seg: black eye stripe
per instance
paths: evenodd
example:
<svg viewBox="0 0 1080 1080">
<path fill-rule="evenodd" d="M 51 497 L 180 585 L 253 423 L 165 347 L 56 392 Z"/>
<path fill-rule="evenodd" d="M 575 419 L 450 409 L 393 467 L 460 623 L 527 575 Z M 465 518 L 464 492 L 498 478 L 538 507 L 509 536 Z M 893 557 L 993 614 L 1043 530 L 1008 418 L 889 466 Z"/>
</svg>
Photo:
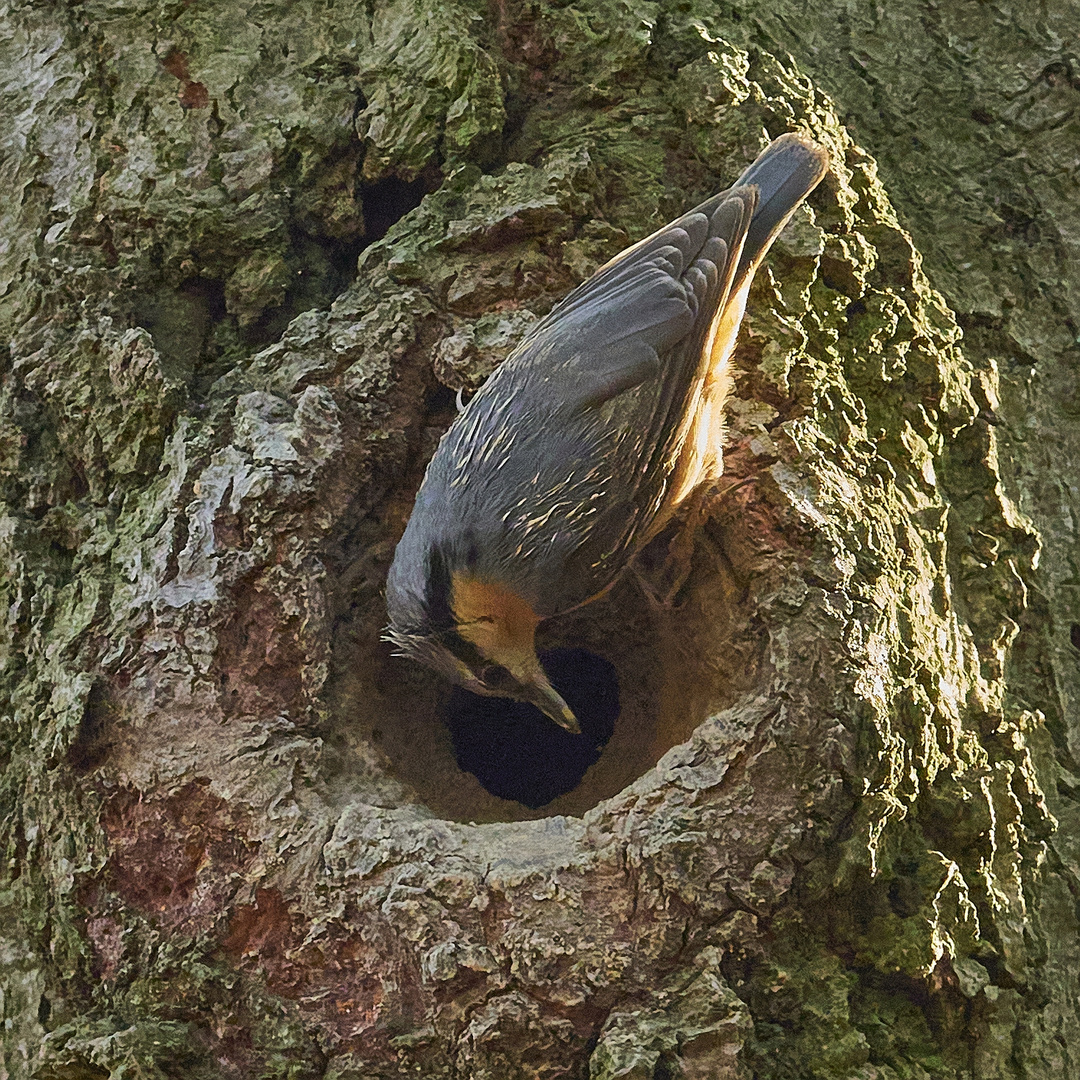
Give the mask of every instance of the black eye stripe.
<svg viewBox="0 0 1080 1080">
<path fill-rule="evenodd" d="M 424 603 L 431 626 L 437 631 L 451 630 L 455 622 L 451 605 L 452 580 L 446 558 L 440 547 L 433 545 L 427 551 L 427 571 Z"/>
<path fill-rule="evenodd" d="M 450 630 L 439 635 L 439 639 L 445 648 L 466 665 L 471 671 L 475 672 L 489 663 L 487 659 L 473 643 L 462 636 L 454 630 Z"/>
</svg>

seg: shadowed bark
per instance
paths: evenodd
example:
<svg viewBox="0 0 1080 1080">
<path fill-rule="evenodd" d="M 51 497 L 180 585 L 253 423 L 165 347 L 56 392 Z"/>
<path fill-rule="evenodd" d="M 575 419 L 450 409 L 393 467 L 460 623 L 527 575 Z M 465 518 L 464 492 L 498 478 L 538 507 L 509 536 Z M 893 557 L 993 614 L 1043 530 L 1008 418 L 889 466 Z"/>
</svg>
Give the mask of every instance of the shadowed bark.
<svg viewBox="0 0 1080 1080">
<path fill-rule="evenodd" d="M 841 5 L 592 0 L 586 4 L 434 2 L 144 6 L 93 1 L 3 8 L 0 239 L 0 546 L 0 734 L 1 1077 L 89 1078 L 742 1078 L 1065 1078 L 1077 1073 L 1077 712 L 1080 695 L 1078 374 L 1080 18 L 1066 6 L 900 2 L 864 15 Z M 723 492 L 709 503 L 688 578 L 666 609 L 629 578 L 599 602 L 545 626 L 542 646 L 584 646 L 616 666 L 623 708 L 605 752 L 576 788 L 537 811 L 491 795 L 457 765 L 441 715 L 448 687 L 381 643 L 383 578 L 428 457 L 453 414 L 453 390 L 476 388 L 536 318 L 616 252 L 731 181 L 770 138 L 797 127 L 828 146 L 834 167 L 759 271 L 738 348 Z M 671 534 L 646 555 L 643 573 L 659 573 Z"/>
</svg>

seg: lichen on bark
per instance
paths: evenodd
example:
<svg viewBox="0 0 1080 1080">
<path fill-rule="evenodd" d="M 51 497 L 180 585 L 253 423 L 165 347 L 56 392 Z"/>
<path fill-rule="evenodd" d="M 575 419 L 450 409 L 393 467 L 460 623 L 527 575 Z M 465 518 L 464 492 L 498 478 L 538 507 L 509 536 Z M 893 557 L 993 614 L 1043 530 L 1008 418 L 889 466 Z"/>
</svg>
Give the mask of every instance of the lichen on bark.
<svg viewBox="0 0 1080 1080">
<path fill-rule="evenodd" d="M 2 584 L 4 1020 L 2 1068 L 8 1076 L 555 1077 L 943 1077 L 1069 1075 L 1051 1045 L 1077 1023 L 1055 943 L 1076 929 L 1061 889 L 1073 879 L 1044 796 L 1051 746 L 1069 742 L 1040 671 L 1035 533 L 1015 504 L 1018 468 L 1002 464 L 1000 335 L 1042 357 L 1061 356 L 1049 314 L 986 312 L 1001 269 L 988 254 L 976 282 L 947 271 L 959 241 L 924 233 L 914 245 L 889 200 L 943 199 L 949 171 L 916 169 L 909 186 L 890 140 L 891 185 L 841 122 L 867 113 L 854 88 L 820 59 L 879 31 L 846 24 L 842 46 L 827 37 L 828 11 L 791 16 L 804 32 L 754 6 L 593 0 L 590 4 L 315 3 L 259 8 L 104 4 L 4 10 L 8 202 L 0 217 L 0 316 L 9 344 L 0 391 Z M 724 495 L 712 502 L 677 609 L 649 616 L 630 583 L 550 633 L 610 651 L 630 702 L 611 745 L 578 791 L 536 815 L 488 796 L 455 769 L 437 720 L 438 684 L 392 659 L 380 641 L 382 576 L 427 456 L 450 414 L 448 389 L 476 387 L 538 316 L 612 254 L 731 180 L 768 139 L 796 127 L 828 146 L 834 168 L 760 271 L 737 352 Z"/>
</svg>

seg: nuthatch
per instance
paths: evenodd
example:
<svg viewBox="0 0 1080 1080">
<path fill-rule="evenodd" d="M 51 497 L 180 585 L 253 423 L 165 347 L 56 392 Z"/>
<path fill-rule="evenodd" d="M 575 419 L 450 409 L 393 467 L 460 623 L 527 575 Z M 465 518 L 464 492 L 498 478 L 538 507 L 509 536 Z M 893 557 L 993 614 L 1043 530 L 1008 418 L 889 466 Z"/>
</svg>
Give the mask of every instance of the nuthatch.
<svg viewBox="0 0 1080 1080">
<path fill-rule="evenodd" d="M 753 275 L 778 233 L 829 168 L 825 149 L 805 137 L 791 133 L 774 140 L 734 185 L 616 256 L 539 321 L 451 424 L 428 467 L 387 578 L 388 638 L 405 654 L 440 671 L 473 692 L 528 701 L 569 732 L 579 732 L 576 718 L 544 673 L 535 651 L 534 634 L 538 622 L 581 606 L 602 594 L 688 498 L 717 479 L 722 471 L 723 410 L 731 379 L 729 364 Z"/>
</svg>

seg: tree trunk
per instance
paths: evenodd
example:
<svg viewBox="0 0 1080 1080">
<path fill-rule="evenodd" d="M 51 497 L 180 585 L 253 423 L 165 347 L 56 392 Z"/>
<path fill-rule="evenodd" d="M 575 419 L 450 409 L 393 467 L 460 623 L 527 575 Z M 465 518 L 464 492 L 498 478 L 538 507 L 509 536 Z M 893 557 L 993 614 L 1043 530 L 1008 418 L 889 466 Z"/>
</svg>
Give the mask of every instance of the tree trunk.
<svg viewBox="0 0 1080 1080">
<path fill-rule="evenodd" d="M 836 3 L 592 0 L 585 4 L 416 0 L 148 6 L 93 1 L 3 8 L 0 316 L 10 351 L 0 361 L 2 832 L 2 1078 L 477 1078 L 1064 1078 L 1078 1075 L 1080 541 L 1080 197 L 1080 17 L 1070 5 L 898 1 L 874 12 Z M 544 627 L 547 644 L 583 646 L 616 666 L 623 709 L 605 752 L 574 789 L 537 810 L 493 796 L 457 764 L 443 720 L 448 687 L 381 643 L 383 578 L 427 459 L 453 414 L 453 390 L 476 388 L 535 318 L 614 253 L 729 182 L 773 136 L 804 129 L 829 147 L 834 168 L 759 271 L 738 349 L 723 491 L 708 503 L 688 579 L 665 607 L 629 578 L 595 604 Z M 670 535 L 645 559 L 645 575 L 662 565 Z"/>
</svg>

